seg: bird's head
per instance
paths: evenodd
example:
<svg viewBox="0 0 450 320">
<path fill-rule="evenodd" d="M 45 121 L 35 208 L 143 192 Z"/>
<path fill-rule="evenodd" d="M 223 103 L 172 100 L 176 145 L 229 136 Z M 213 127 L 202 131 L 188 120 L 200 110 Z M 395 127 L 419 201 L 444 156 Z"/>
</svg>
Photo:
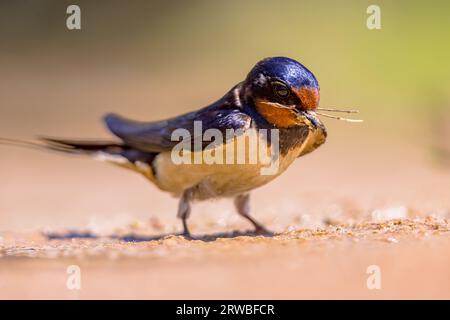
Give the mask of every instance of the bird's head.
<svg viewBox="0 0 450 320">
<path fill-rule="evenodd" d="M 244 94 L 246 101 L 253 105 L 258 113 L 270 123 L 276 127 L 285 128 L 302 124 L 307 119 L 315 126 L 318 120 L 314 113 L 319 104 L 320 95 L 318 82 L 313 73 L 300 63 L 292 59 L 284 57 L 274 57 L 272 58 L 267 58 L 257 63 L 250 72 L 243 84 Z"/>
</svg>

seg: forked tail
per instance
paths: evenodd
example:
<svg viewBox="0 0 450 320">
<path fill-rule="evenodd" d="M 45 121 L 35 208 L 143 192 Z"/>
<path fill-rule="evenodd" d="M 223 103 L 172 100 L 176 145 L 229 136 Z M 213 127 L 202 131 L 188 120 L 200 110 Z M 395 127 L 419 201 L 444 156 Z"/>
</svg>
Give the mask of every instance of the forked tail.
<svg viewBox="0 0 450 320">
<path fill-rule="evenodd" d="M 0 138 L 0 145 L 8 145 L 62 153 L 76 155 L 86 155 L 98 160 L 110 162 L 123 167 L 137 171 L 152 179 L 153 175 L 151 164 L 157 153 L 147 152 L 135 149 L 122 143 L 105 141 L 83 140 L 78 140 L 49 138 L 40 138 L 36 141 L 29 141 L 14 139 Z"/>
</svg>

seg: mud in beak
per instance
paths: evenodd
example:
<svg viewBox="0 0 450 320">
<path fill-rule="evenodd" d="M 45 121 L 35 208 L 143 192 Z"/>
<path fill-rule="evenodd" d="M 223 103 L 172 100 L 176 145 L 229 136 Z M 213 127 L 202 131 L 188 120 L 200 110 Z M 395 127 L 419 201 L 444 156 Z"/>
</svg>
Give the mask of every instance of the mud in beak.
<svg viewBox="0 0 450 320">
<path fill-rule="evenodd" d="M 314 112 L 310 111 L 302 111 L 301 114 L 310 121 L 315 128 L 318 128 L 320 126 L 320 122 L 317 118 Z"/>
</svg>

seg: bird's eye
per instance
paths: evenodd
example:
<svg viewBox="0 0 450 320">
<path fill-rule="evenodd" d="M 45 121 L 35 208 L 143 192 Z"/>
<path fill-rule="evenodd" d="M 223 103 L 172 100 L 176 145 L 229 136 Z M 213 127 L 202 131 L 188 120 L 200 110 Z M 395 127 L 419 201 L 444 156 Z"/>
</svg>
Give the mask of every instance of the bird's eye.
<svg viewBox="0 0 450 320">
<path fill-rule="evenodd" d="M 281 98 L 286 98 L 290 95 L 290 91 L 287 86 L 283 83 L 279 82 L 273 82 L 272 85 L 273 90 L 276 95 Z"/>
</svg>

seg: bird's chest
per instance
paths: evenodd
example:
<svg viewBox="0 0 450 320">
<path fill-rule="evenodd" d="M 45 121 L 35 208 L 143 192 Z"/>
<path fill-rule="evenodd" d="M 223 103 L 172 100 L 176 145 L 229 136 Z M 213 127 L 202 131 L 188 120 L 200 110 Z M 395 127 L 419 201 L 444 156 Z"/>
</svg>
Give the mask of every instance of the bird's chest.
<svg viewBox="0 0 450 320">
<path fill-rule="evenodd" d="M 255 131 L 235 138 L 227 143 L 208 150 L 203 150 L 200 154 L 196 153 L 186 156 L 184 164 L 174 160 L 174 154 L 170 152 L 161 153 L 155 160 L 156 175 L 158 187 L 175 195 L 179 195 L 188 188 L 195 188 L 195 198 L 199 200 L 217 197 L 230 197 L 247 192 L 271 181 L 284 172 L 295 159 L 300 155 L 307 139 L 308 131 L 302 131 L 300 135 L 290 134 L 281 131 L 273 135 L 268 131 L 265 135 Z M 266 139 L 268 134 L 271 139 Z"/>
</svg>

